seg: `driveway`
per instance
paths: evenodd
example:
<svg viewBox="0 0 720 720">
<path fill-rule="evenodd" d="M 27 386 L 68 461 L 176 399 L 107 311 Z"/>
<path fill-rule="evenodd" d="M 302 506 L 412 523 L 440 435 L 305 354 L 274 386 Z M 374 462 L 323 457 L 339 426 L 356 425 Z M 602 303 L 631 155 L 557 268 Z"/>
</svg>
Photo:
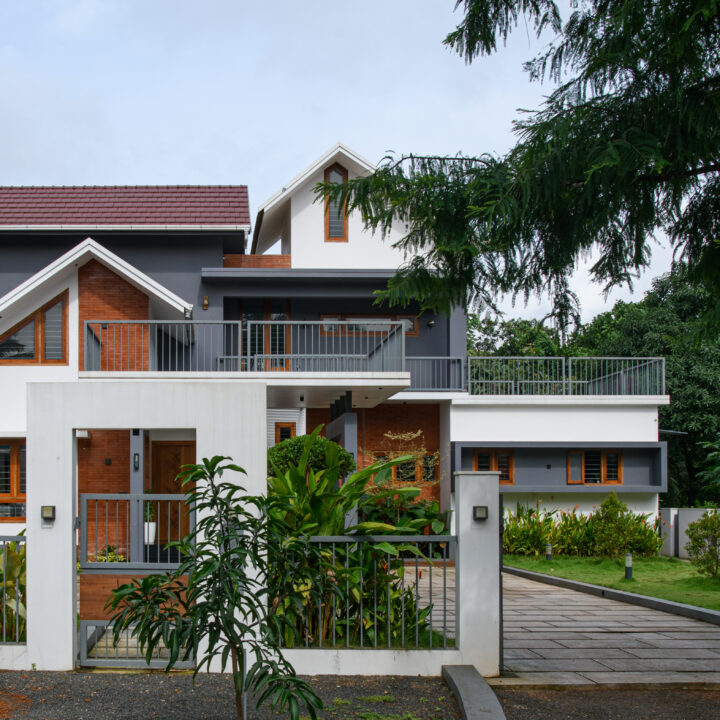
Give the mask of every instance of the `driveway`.
<svg viewBox="0 0 720 720">
<path fill-rule="evenodd" d="M 505 677 L 489 681 L 498 685 L 543 684 L 720 683 L 720 626 L 524 579 L 503 574 Z"/>
</svg>

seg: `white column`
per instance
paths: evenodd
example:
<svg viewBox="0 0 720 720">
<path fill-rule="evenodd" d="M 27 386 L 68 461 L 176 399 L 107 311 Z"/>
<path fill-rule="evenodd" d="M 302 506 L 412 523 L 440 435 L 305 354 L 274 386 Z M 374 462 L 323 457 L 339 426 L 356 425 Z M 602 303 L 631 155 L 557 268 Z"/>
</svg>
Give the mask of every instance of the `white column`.
<svg viewBox="0 0 720 720">
<path fill-rule="evenodd" d="M 485 677 L 498 676 L 500 671 L 500 544 L 499 472 L 483 472 L 461 471 L 455 474 L 456 524 L 459 547 L 456 568 L 458 631 L 459 646 L 463 663 L 473 665 Z M 474 520 L 474 507 L 487 507 L 487 520 Z"/>
</svg>

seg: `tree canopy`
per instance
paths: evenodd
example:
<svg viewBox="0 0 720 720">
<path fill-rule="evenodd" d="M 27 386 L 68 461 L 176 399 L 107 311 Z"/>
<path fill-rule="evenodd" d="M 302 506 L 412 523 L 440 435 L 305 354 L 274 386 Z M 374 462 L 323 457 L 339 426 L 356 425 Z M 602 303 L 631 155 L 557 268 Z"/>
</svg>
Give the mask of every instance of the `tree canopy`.
<svg viewBox="0 0 720 720">
<path fill-rule="evenodd" d="M 397 244 L 411 256 L 381 295 L 379 300 L 402 305 L 418 299 L 425 308 L 448 313 L 451 306 L 478 302 L 492 305 L 498 294 L 549 294 L 560 326 L 577 317 L 578 301 L 568 283 L 578 261 L 593 251 L 598 259 L 591 268 L 592 278 L 607 288 L 629 282 L 648 263 L 654 236 L 667 235 L 678 259 L 688 264 L 694 281 L 705 285 L 715 319 L 720 320 L 720 87 L 720 0 L 577 0 L 564 24 L 553 0 L 457 0 L 465 16 L 444 42 L 469 62 L 494 51 L 522 19 L 539 33 L 549 28 L 557 35 L 545 50 L 525 65 L 531 81 L 551 81 L 555 86 L 543 105 L 515 122 L 516 145 L 502 158 L 488 154 L 441 157 L 407 155 L 386 157 L 373 174 L 338 186 L 320 185 L 317 192 L 346 201 L 350 209 L 359 209 L 369 227 L 387 233 L 393 225 L 404 224 L 408 231 Z"/>
</svg>

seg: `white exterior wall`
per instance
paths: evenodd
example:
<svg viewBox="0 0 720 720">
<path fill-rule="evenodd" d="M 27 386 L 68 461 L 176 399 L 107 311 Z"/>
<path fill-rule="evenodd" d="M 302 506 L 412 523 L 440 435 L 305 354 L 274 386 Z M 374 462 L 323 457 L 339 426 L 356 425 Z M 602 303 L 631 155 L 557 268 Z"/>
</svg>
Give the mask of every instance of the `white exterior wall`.
<svg viewBox="0 0 720 720">
<path fill-rule="evenodd" d="M 348 242 L 324 242 L 325 214 L 323 201 L 314 202 L 316 195 L 312 192 L 315 185 L 324 180 L 324 171 L 320 171 L 300 186 L 291 198 L 291 225 L 290 232 L 291 240 L 292 268 L 384 269 L 393 269 L 402 265 L 405 259 L 403 253 L 393 248 L 392 243 L 402 237 L 403 233 L 399 229 L 394 229 L 384 242 L 380 234 L 374 234 L 365 230 L 359 212 L 351 213 L 348 218 Z"/>
<path fill-rule="evenodd" d="M 579 514 L 588 515 L 597 511 L 601 504 L 613 490 L 613 486 L 604 486 L 606 493 L 591 493 L 565 492 L 560 489 L 555 493 L 504 493 L 503 498 L 504 508 L 509 511 L 515 513 L 518 507 L 528 506 L 532 508 L 539 507 L 541 511 L 551 512 L 556 510 L 570 512 L 574 511 Z M 659 509 L 658 493 L 628 493 L 620 492 L 617 497 L 635 513 L 648 514 L 653 522 L 658 515 Z"/>
<path fill-rule="evenodd" d="M 0 369 L 0 395 L 3 399 L 2 412 L 0 412 L 0 438 L 15 437 L 24 437 L 27 425 L 26 412 L 26 384 L 30 382 L 67 382 L 77 380 L 79 344 L 78 339 L 78 306 L 77 273 L 74 273 L 71 279 L 65 278 L 63 282 L 53 283 L 42 288 L 42 292 L 36 293 L 10 316 L 0 318 L 0 336 L 5 332 L 61 293 L 68 289 L 68 365 L 3 365 Z"/>
<path fill-rule="evenodd" d="M 495 443 L 520 442 L 656 442 L 658 438 L 658 406 L 667 402 L 666 398 L 639 399 L 635 402 L 626 398 L 597 397 L 592 399 L 571 397 L 540 397 L 534 398 L 508 397 L 501 400 L 484 397 L 452 402 L 450 428 L 452 442 L 491 442 Z"/>
<path fill-rule="evenodd" d="M 238 480 L 251 495 L 266 491 L 266 386 L 260 383 L 116 381 L 82 382 L 75 383 L 32 383 L 28 385 L 28 471 L 27 508 L 28 557 L 27 561 L 28 605 L 27 651 L 14 657 L 16 664 L 3 667 L 17 669 L 72 670 L 76 655 L 76 535 L 73 525 L 76 514 L 76 454 L 72 431 L 79 428 L 128 429 L 135 427 L 150 429 L 195 429 L 198 458 L 229 455 L 248 472 Z M 44 525 L 40 519 L 40 505 L 55 505 L 56 522 Z"/>
</svg>

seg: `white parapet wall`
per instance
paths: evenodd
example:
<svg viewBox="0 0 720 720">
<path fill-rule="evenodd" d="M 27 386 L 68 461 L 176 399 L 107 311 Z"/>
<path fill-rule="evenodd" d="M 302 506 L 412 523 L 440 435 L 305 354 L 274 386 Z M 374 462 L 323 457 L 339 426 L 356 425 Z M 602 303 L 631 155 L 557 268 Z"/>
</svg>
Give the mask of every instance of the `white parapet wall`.
<svg viewBox="0 0 720 720">
<path fill-rule="evenodd" d="M 566 492 L 560 487 L 557 493 L 504 493 L 503 498 L 505 510 L 516 514 L 518 507 L 536 508 L 540 511 L 576 513 L 586 515 L 596 512 L 602 503 L 617 487 L 607 485 L 602 487 L 606 492 L 598 493 Z M 618 492 L 617 496 L 634 513 L 647 515 L 650 521 L 654 521 L 658 515 L 658 493 L 632 493 Z"/>
<path fill-rule="evenodd" d="M 284 653 L 299 674 L 440 676 L 443 664 L 471 664 L 485 677 L 498 676 L 500 669 L 500 577 L 499 554 L 500 511 L 498 485 L 499 472 L 468 472 L 455 473 L 456 521 L 458 544 L 456 564 L 456 598 L 457 628 L 456 649 L 417 650 L 343 649 L 288 649 Z M 487 520 L 475 520 L 473 514 L 474 507 L 487 508 Z"/>
</svg>

